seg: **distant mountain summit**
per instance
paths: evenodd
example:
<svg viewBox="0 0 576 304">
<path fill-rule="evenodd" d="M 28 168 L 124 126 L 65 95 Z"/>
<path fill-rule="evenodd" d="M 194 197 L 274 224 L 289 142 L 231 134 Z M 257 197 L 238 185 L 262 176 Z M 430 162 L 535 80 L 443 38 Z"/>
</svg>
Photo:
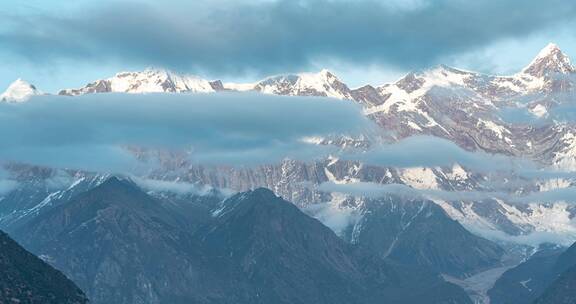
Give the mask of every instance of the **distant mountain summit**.
<svg viewBox="0 0 576 304">
<path fill-rule="evenodd" d="M 0 101 L 9 102 L 22 102 L 27 100 L 33 96 L 42 94 L 35 86 L 21 79 L 18 79 L 12 83 L 3 94 L 0 95 Z"/>
<path fill-rule="evenodd" d="M 539 78 L 551 76 L 553 74 L 567 74 L 576 72 L 576 70 L 570 61 L 569 57 L 564 53 L 561 50 L 556 44 L 550 43 L 543 49 L 540 52 L 532 62 L 527 67 L 522 70 L 523 73 Z"/>
<path fill-rule="evenodd" d="M 301 96 L 321 96 L 342 99 L 353 99 L 350 89 L 332 73 L 326 69 L 316 73 L 306 73 L 272 76 L 258 82 L 237 84 L 233 83 L 224 83 L 219 80 L 209 81 L 193 75 L 178 74 L 170 71 L 158 69 L 148 69 L 141 72 L 121 72 L 110 78 L 95 81 L 81 88 L 61 90 L 58 94 L 72 96 L 95 93 L 108 93 L 112 92 L 121 93 L 209 93 L 219 91 L 253 91 L 278 95 Z"/>
<path fill-rule="evenodd" d="M 351 91 L 340 79 L 328 70 L 325 69 L 317 73 L 306 73 L 287 75 L 281 75 L 267 78 L 259 82 L 254 86 L 253 90 L 269 94 L 295 96 L 319 96 L 330 97 L 340 99 L 353 99 Z"/>
<path fill-rule="evenodd" d="M 141 72 L 125 72 L 119 73 L 109 79 L 98 80 L 88 84 L 84 87 L 77 89 L 68 89 L 62 90 L 57 94 L 64 95 L 73 96 L 94 93 L 158 93 L 162 92 L 173 93 L 207 93 L 216 91 L 221 89 L 221 82 L 211 82 L 192 75 L 184 75 L 160 69 L 148 69 Z"/>
</svg>

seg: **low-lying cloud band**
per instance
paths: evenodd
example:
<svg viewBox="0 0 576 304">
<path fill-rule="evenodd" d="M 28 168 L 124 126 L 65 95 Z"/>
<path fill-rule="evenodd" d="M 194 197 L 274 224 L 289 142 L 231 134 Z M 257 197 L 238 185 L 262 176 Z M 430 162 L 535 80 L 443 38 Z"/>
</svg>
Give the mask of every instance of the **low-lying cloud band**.
<svg viewBox="0 0 576 304">
<path fill-rule="evenodd" d="M 329 148 L 308 143 L 302 139 L 308 137 L 324 137 L 337 134 L 359 135 L 373 128 L 373 124 L 363 116 L 359 107 L 350 102 L 321 98 L 299 97 L 286 97 L 256 94 L 224 93 L 220 94 L 151 94 L 141 95 L 119 94 L 97 94 L 71 98 L 60 96 L 40 96 L 19 104 L 0 104 L 0 159 L 52 166 L 107 168 L 117 168 L 124 164 L 132 167 L 134 159 L 125 147 L 136 147 L 162 150 L 187 151 L 192 159 L 204 163 L 252 164 L 278 161 L 286 157 L 309 160 L 323 156 L 330 152 Z"/>
</svg>

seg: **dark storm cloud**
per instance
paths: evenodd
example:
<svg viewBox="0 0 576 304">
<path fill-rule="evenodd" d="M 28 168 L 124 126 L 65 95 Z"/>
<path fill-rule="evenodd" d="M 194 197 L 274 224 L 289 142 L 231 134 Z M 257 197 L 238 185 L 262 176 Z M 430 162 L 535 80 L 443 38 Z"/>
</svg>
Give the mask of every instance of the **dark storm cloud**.
<svg viewBox="0 0 576 304">
<path fill-rule="evenodd" d="M 415 68 L 435 63 L 442 57 L 457 54 L 506 38 L 519 38 L 554 26 L 570 23 L 576 15 L 576 2 L 560 0 L 490 0 L 478 1 L 448 0 L 424 1 L 410 8 L 399 8 L 374 0 L 337 0 L 217 1 L 195 1 L 193 5 L 171 0 L 156 5 L 139 2 L 111 1 L 71 16 L 38 15 L 18 16 L 3 15 L 3 29 L 0 34 L 0 46 L 6 51 L 11 51 L 40 64 L 62 59 L 91 60 L 115 60 L 180 69 L 221 73 L 242 73 L 247 72 L 268 73 L 303 69 L 315 60 L 328 58 L 354 63 L 383 63 L 405 68 Z"/>
</svg>

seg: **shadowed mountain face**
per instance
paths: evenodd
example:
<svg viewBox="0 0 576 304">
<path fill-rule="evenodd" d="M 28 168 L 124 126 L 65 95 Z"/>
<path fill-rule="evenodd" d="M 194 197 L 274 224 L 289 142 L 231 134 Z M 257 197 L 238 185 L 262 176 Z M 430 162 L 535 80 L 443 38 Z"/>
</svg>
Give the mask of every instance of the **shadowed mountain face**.
<svg viewBox="0 0 576 304">
<path fill-rule="evenodd" d="M 398 301 L 404 303 L 420 303 L 425 300 L 429 303 L 442 303 L 452 301 L 465 304 L 470 300 L 455 286 L 442 281 L 437 275 L 423 271 L 395 265 L 351 247 L 318 221 L 305 215 L 295 206 L 274 195 L 270 190 L 258 189 L 253 191 L 237 195 L 224 202 L 224 207 L 217 211 L 218 215 L 215 221 L 201 231 L 203 244 L 212 257 L 216 257 L 215 264 L 232 263 L 234 270 L 249 278 L 251 284 L 257 286 L 258 299 L 253 299 L 254 303 L 378 303 L 389 301 Z"/>
<path fill-rule="evenodd" d="M 0 231 L 0 303 L 17 303 L 30 304 L 34 303 L 51 304 L 83 304 L 88 302 L 82 291 L 61 273 L 21 247 L 7 235 Z"/>
<path fill-rule="evenodd" d="M 88 293 L 93 303 L 188 303 L 196 301 L 208 301 L 212 296 L 210 291 L 218 290 L 216 282 L 210 289 L 211 276 L 202 264 L 201 254 L 197 251 L 191 236 L 187 231 L 189 227 L 186 217 L 151 197 L 129 182 L 111 178 L 99 186 L 74 198 L 70 201 L 36 217 L 32 222 L 15 233 L 16 237 L 22 240 L 26 247 L 38 254 L 46 257 L 54 265 L 61 269 Z M 204 215 L 209 216 L 206 210 Z"/>
<path fill-rule="evenodd" d="M 276 196 L 270 190 L 260 189 L 239 194 L 216 204 L 209 200 L 161 200 L 153 198 L 129 182 L 112 178 L 99 186 L 74 198 L 70 201 L 41 214 L 14 234 L 34 252 L 43 255 L 81 286 L 95 303 L 343 303 L 471 303 L 462 289 L 442 280 L 437 274 L 394 264 L 355 248 L 340 239 L 328 228 L 301 212 L 298 208 Z"/>
<path fill-rule="evenodd" d="M 379 255 L 404 264 L 411 264 L 427 267 L 437 272 L 461 278 L 498 265 L 504 252 L 502 248 L 492 242 L 472 234 L 456 221 L 449 218 L 441 207 L 430 201 L 424 200 L 404 200 L 392 196 L 384 198 L 365 202 L 366 211 L 360 224 L 353 228 L 356 232 L 352 241 L 363 247 L 368 249 Z"/>
<path fill-rule="evenodd" d="M 552 272 L 555 273 L 554 280 L 542 294 L 535 303 L 540 304 L 565 304 L 576 303 L 576 244 L 574 244 L 558 258 Z"/>
<path fill-rule="evenodd" d="M 567 290 L 567 286 L 575 287 L 570 283 L 574 281 L 574 268 L 576 265 L 576 244 L 566 250 L 556 247 L 546 248 L 538 252 L 523 263 L 505 272 L 495 285 L 489 292 L 491 303 L 498 304 L 516 304 L 533 303 L 537 299 L 536 303 L 576 303 L 576 298 L 571 290 Z M 570 297 L 570 301 L 565 302 Z"/>
<path fill-rule="evenodd" d="M 496 304 L 513 303 L 531 303 L 545 290 L 551 279 L 551 270 L 558 257 L 565 249 L 560 248 L 545 248 L 535 254 L 523 263 L 505 272 L 496 282 L 494 286 L 488 293 L 492 303 Z"/>
<path fill-rule="evenodd" d="M 553 282 L 549 288 L 547 288 L 543 295 L 534 303 L 539 304 L 571 304 L 576 302 L 576 267 L 572 267 L 561 275 L 557 280 Z"/>
</svg>

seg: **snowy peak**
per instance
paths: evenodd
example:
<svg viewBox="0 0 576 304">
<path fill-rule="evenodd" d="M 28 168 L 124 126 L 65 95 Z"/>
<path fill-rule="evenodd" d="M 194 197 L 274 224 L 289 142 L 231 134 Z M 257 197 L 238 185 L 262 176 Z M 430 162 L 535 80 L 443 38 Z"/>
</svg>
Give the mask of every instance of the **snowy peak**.
<svg viewBox="0 0 576 304">
<path fill-rule="evenodd" d="M 254 90 L 264 93 L 281 95 L 322 96 L 340 99 L 352 99 L 350 89 L 333 74 L 329 71 L 325 69 L 317 73 L 306 73 L 274 76 L 263 80 L 255 85 Z"/>
<path fill-rule="evenodd" d="M 424 87 L 429 88 L 436 86 L 444 87 L 459 86 L 467 86 L 467 80 L 477 76 L 476 74 L 460 70 L 444 65 L 440 65 L 431 69 L 416 73 L 413 72 L 408 74 L 404 77 L 396 82 L 395 85 L 408 93 L 415 91 Z"/>
<path fill-rule="evenodd" d="M 539 78 L 546 77 L 557 73 L 564 74 L 568 74 L 576 72 L 575 68 L 572 65 L 568 56 L 562 52 L 556 44 L 551 43 L 542 49 L 536 57 L 527 67 L 522 70 L 523 73 Z"/>
<path fill-rule="evenodd" d="M 244 91 L 258 91 L 264 93 L 280 95 L 321 96 L 343 99 L 352 99 L 350 89 L 333 74 L 327 70 L 323 70 L 317 73 L 306 73 L 290 75 L 282 75 L 270 77 L 256 83 L 223 83 L 219 81 L 210 81 L 191 75 L 183 75 L 164 70 L 151 69 L 140 72 L 123 72 L 107 79 L 98 80 L 88 84 L 84 87 L 76 89 L 68 89 L 60 91 L 59 95 L 75 96 L 84 94 L 113 92 L 120 93 L 157 93 L 161 92 L 176 93 L 208 93 L 225 90 Z"/>
<path fill-rule="evenodd" d="M 116 74 L 114 77 L 102 80 L 98 80 L 78 89 L 69 89 L 60 91 L 59 94 L 73 96 L 94 93 L 105 93 L 109 92 L 128 93 L 204 93 L 213 92 L 221 89 L 222 85 L 219 81 L 211 82 L 192 75 L 185 75 L 158 69 L 146 69 L 145 71 L 139 72 L 124 72 Z"/>
<path fill-rule="evenodd" d="M 41 92 L 37 90 L 35 86 L 21 79 L 18 79 L 12 83 L 3 94 L 0 95 L 0 101 L 11 102 L 22 102 L 28 100 L 32 96 L 41 94 Z"/>
</svg>

